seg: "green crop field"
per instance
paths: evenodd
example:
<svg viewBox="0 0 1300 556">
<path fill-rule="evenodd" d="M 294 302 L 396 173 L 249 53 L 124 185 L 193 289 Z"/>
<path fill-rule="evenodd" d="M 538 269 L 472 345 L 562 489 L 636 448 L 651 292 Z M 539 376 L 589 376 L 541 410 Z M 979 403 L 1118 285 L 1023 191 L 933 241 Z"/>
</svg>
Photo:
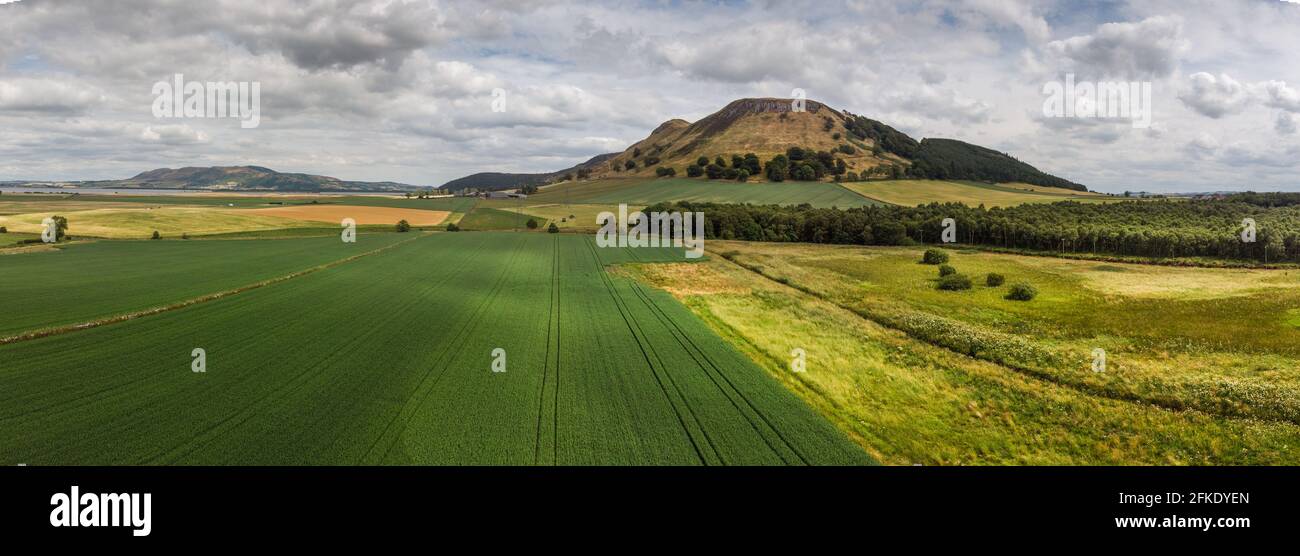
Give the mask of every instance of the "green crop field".
<svg viewBox="0 0 1300 556">
<path fill-rule="evenodd" d="M 794 205 L 806 203 L 819 208 L 851 208 L 879 203 L 851 191 L 838 184 L 822 182 L 740 183 L 732 181 L 677 178 L 661 179 L 625 178 L 560 184 L 548 187 L 527 199 L 528 204 L 569 204 L 645 206 L 664 201 L 679 201 Z"/>
<path fill-rule="evenodd" d="M 459 226 L 466 230 L 490 231 L 499 230 L 524 230 L 529 219 L 537 220 L 540 229 L 546 225 L 546 219 L 529 214 L 517 208 L 504 204 L 496 204 L 497 208 L 485 205 L 481 205 L 473 209 L 460 220 Z"/>
<path fill-rule="evenodd" d="M 1293 271 L 1163 267 L 951 250 L 949 264 L 974 279 L 971 291 L 936 290 L 936 266 L 919 264 L 921 249 L 712 241 L 708 248 L 714 259 L 702 265 L 648 265 L 639 269 L 644 280 L 672 291 L 721 334 L 733 341 L 884 462 L 906 464 L 1297 464 L 1300 427 L 1300 330 L 1293 325 L 1300 302 L 1300 276 Z M 1024 280 L 1040 291 L 1031 302 L 1006 300 L 1009 285 Z M 806 350 L 809 372 L 796 376 L 784 371 L 791 348 Z M 983 280 L 990 271 L 1005 275 L 1006 284 L 990 288 Z M 1105 352 L 1105 367 L 1096 368 L 1096 349 Z"/>
<path fill-rule="evenodd" d="M 873 460 L 839 431 L 666 294 L 605 270 L 609 264 L 680 260 L 680 250 L 599 250 L 590 236 L 493 233 L 387 234 L 384 239 L 415 238 L 392 248 L 260 288 L 135 319 L 0 346 L 0 456 L 5 464 L 862 464 Z M 117 259 L 150 263 L 163 273 L 162 260 L 219 262 L 220 256 L 129 252 L 136 249 L 229 249 L 225 242 L 113 243 Z M 60 269 L 90 268 L 94 245 L 57 252 L 71 262 L 56 264 L 30 254 L 4 261 L 19 276 L 38 276 L 42 263 Z M 97 295 L 113 296 L 105 282 L 122 286 L 149 269 L 113 269 L 111 281 L 83 272 L 65 276 L 42 299 L 62 290 L 102 288 Z M 72 317 L 77 305 L 52 297 L 65 316 L 24 326 L 47 326 Z M 191 372 L 192 349 L 206 350 L 206 373 Z M 337 257 L 339 247 L 323 245 L 313 253 Z M 506 372 L 492 372 L 500 347 Z M 317 240 L 272 240 L 277 246 Z"/>
<path fill-rule="evenodd" d="M 73 244 L 31 253 L 2 255 L 5 270 L 23 278 L 0 281 L 0 298 L 5 309 L 0 317 L 0 338 L 36 329 L 77 324 L 181 301 L 221 291 L 234 289 L 370 251 L 410 238 L 407 234 L 362 234 L 355 243 L 343 243 L 337 230 L 329 237 L 278 240 L 130 241 L 105 241 Z"/>
</svg>

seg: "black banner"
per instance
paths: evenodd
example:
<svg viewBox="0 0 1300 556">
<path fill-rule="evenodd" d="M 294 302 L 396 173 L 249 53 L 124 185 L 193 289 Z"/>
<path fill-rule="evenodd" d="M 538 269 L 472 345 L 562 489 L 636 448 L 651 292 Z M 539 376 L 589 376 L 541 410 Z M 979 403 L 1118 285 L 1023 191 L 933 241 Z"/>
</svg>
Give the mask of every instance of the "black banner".
<svg viewBox="0 0 1300 556">
<path fill-rule="evenodd" d="M 1231 543 L 1285 535 L 1295 528 L 1295 468 L 644 468 L 442 468 L 420 467 L 247 468 L 145 468 L 9 467 L 0 470 L 0 484 L 6 493 L 0 508 L 0 528 L 8 539 L 32 537 L 50 541 L 164 547 L 201 538 L 222 543 L 271 537 L 319 542 L 340 539 L 438 539 L 500 535 L 503 540 L 536 533 L 618 531 L 654 544 L 682 534 L 725 535 L 738 543 L 792 542 L 804 535 L 864 535 L 874 539 L 952 540 L 951 535 L 1065 535 L 1074 544 L 1152 541 L 1182 544 Z M 140 507 L 148 494 L 148 514 Z"/>
</svg>

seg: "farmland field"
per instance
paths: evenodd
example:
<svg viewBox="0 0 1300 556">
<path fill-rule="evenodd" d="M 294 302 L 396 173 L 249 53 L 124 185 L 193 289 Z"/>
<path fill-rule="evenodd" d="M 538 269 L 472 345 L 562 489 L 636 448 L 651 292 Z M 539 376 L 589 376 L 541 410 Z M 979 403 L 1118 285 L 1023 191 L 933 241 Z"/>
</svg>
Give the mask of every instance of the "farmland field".
<svg viewBox="0 0 1300 556">
<path fill-rule="evenodd" d="M 0 281 L 0 299 L 4 300 L 3 318 L 0 322 L 0 338 L 41 328 L 88 322 L 118 314 L 137 311 L 245 286 L 378 249 L 411 238 L 403 234 L 360 234 L 356 243 L 342 243 L 336 230 L 330 237 L 258 241 L 228 240 L 182 241 L 108 241 L 77 243 L 33 253 L 6 255 L 5 270 L 28 275 L 29 279 Z"/>
<path fill-rule="evenodd" d="M 536 217 L 518 208 L 503 203 L 494 205 L 501 208 L 484 205 L 479 205 L 463 217 L 459 223 L 460 227 L 469 230 L 489 231 L 498 230 L 522 230 L 526 228 L 526 224 L 529 219 L 537 220 L 540 228 L 546 224 L 545 219 Z"/>
<path fill-rule="evenodd" d="M 591 237 L 547 234 L 440 233 L 427 235 L 390 234 L 376 237 L 412 239 L 392 248 L 260 288 L 127 321 L 0 346 L 0 457 L 8 464 L 861 464 L 873 461 L 864 451 L 666 294 L 605 270 L 608 264 L 681 260 L 680 250 L 598 250 Z M 163 253 L 131 254 L 134 248 L 229 249 L 228 242 L 115 242 L 116 259 L 154 260 Z M 89 244 L 51 255 L 67 257 L 66 270 L 97 254 Z M 20 254 L 5 265 L 26 276 L 46 260 Z M 60 290 L 88 287 L 97 278 L 80 275 L 61 277 Z M 193 349 L 206 351 L 206 373 L 190 372 Z M 214 258 L 178 252 L 164 256 L 198 265 Z M 496 348 L 504 350 L 505 372 L 492 372 Z M 112 283 L 124 284 L 136 269 L 119 269 Z M 241 243 L 310 243 L 317 240 L 260 240 Z"/>
<path fill-rule="evenodd" d="M 961 464 L 1297 464 L 1295 443 L 1300 435 L 1300 331 L 1293 325 L 1300 278 L 1294 271 L 1207 269 L 1114 264 L 952 250 L 949 264 L 976 279 L 974 290 L 959 292 L 937 291 L 935 266 L 918 264 L 920 249 L 713 242 L 708 246 L 714 259 L 701 265 L 649 265 L 636 269 L 640 277 L 677 295 L 714 329 L 737 344 L 884 462 Z M 988 287 L 982 281 L 988 271 L 1005 274 L 1008 284 L 1026 280 L 1041 291 L 1030 303 L 1004 299 L 1008 286 Z M 796 377 L 783 371 L 793 347 L 806 349 L 809 371 Z M 1106 351 L 1106 366 L 1098 373 L 1093 366 L 1096 348 Z"/>
<path fill-rule="evenodd" d="M 1086 202 L 1098 202 L 1106 200 L 1105 196 L 1055 188 L 1017 184 L 986 184 L 975 182 L 959 182 L 932 180 L 889 180 L 885 181 L 850 182 L 844 183 L 844 187 L 869 198 L 886 203 L 907 206 L 935 203 L 958 202 L 974 207 L 982 204 L 988 207 L 1004 207 L 1030 203 L 1049 203 L 1067 200 Z"/>
<path fill-rule="evenodd" d="M 340 222 L 342 218 L 332 219 L 337 210 L 358 212 L 356 218 L 360 224 L 375 223 L 390 226 L 404 218 L 416 225 L 431 225 L 457 221 L 479 201 L 472 198 L 455 198 L 409 199 L 401 197 L 367 196 L 187 194 L 183 195 L 5 195 L 0 205 L 0 225 L 14 231 L 39 232 L 42 219 L 55 214 L 69 218 L 69 235 L 123 239 L 146 239 L 156 230 L 165 236 L 230 234 L 320 227 L 322 221 Z"/>
<path fill-rule="evenodd" d="M 839 184 L 823 182 L 739 183 L 732 181 L 675 178 L 665 179 L 644 179 L 628 178 L 559 184 L 547 187 L 528 198 L 529 204 L 580 204 L 645 206 L 664 201 L 678 201 L 796 205 L 806 203 L 819 208 L 850 208 L 878 203 L 846 189 Z"/>
</svg>

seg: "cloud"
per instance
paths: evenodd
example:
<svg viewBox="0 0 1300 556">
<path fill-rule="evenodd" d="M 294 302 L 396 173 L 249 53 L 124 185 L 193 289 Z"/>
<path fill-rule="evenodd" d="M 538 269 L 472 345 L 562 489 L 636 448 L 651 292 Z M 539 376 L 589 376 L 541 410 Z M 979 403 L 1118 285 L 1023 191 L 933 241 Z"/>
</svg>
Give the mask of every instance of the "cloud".
<svg viewBox="0 0 1300 556">
<path fill-rule="evenodd" d="M 60 115 L 81 114 L 104 101 L 104 95 L 100 91 L 82 84 L 61 80 L 45 78 L 19 78 L 15 79 L 0 80 L 0 112 L 26 113 Z"/>
<path fill-rule="evenodd" d="M 1226 75 L 1215 76 L 1204 72 L 1199 72 L 1189 76 L 1190 88 L 1179 94 L 1179 99 L 1188 107 L 1202 115 L 1217 119 L 1227 115 L 1239 113 L 1246 109 L 1255 99 L 1247 87 Z"/>
<path fill-rule="evenodd" d="M 1296 131 L 1296 114 L 1300 112 L 1300 93 L 1282 81 L 1265 81 L 1243 84 L 1223 73 L 1217 77 L 1201 71 L 1189 77 L 1190 86 L 1179 94 L 1179 98 L 1187 107 L 1204 116 L 1215 119 L 1242 113 L 1252 106 L 1259 105 L 1279 110 L 1274 122 L 1274 129 L 1280 135 L 1294 135 Z"/>
<path fill-rule="evenodd" d="M 1298 124 L 1300 124 L 1300 117 L 1286 112 L 1281 112 L 1277 114 L 1275 122 L 1275 131 L 1280 135 L 1295 135 L 1297 132 Z"/>
<path fill-rule="evenodd" d="M 173 145 L 196 144 L 205 143 L 209 140 L 207 134 L 196 130 L 185 124 L 165 125 L 147 126 L 141 131 L 139 139 L 148 143 L 159 143 Z"/>
<path fill-rule="evenodd" d="M 1169 76 L 1177 69 L 1180 57 L 1189 47 L 1189 43 L 1183 36 L 1183 25 L 1181 17 L 1155 16 L 1137 22 L 1107 23 L 1099 26 L 1093 34 L 1076 36 L 1048 43 L 1045 50 L 1059 61 L 1061 73 L 1074 72 L 1086 78 L 1152 79 Z"/>
</svg>

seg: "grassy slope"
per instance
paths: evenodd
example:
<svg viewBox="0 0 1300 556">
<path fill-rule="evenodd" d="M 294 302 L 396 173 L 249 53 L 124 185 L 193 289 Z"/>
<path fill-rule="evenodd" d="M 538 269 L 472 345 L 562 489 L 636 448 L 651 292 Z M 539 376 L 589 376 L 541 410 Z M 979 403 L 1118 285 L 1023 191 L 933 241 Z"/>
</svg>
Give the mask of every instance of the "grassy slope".
<svg viewBox="0 0 1300 556">
<path fill-rule="evenodd" d="M 1069 200 L 1102 202 L 1107 197 L 1051 188 L 1042 188 L 1038 191 L 1031 191 L 1010 184 L 996 185 L 973 182 L 956 182 L 933 180 L 887 180 L 885 181 L 851 182 L 842 184 L 847 188 L 867 197 L 891 204 L 913 206 L 935 202 L 959 202 L 970 206 L 1003 207 L 1029 203 L 1046 203 Z"/>
<path fill-rule="evenodd" d="M 145 309 L 247 285 L 382 247 L 410 237 L 404 234 L 360 235 L 356 244 L 343 244 L 336 231 L 332 237 L 265 241 L 154 241 L 75 243 L 61 249 L 5 256 L 5 267 L 25 278 L 0 281 L 0 299 L 4 300 L 5 311 L 0 323 L 0 337 L 41 328 L 85 322 L 121 313 Z"/>
<path fill-rule="evenodd" d="M 1300 427 L 1286 422 L 1230 418 L 1194 411 L 1179 412 L 1096 395 L 953 352 L 865 319 L 850 309 L 788 287 L 718 257 L 698 265 L 652 265 L 637 269 L 644 279 L 672 291 L 706 321 L 887 464 L 1297 464 L 1300 454 L 1288 448 L 1300 439 Z M 745 244 L 715 242 L 710 249 L 729 249 L 737 259 L 762 266 L 764 271 L 804 287 L 830 288 L 839 283 L 815 268 L 799 272 L 813 261 L 792 256 L 796 250 L 756 258 Z M 924 305 L 909 288 L 903 292 L 872 283 L 852 290 L 869 305 L 891 297 L 907 297 L 907 302 Z M 945 311 L 963 305 L 971 313 L 991 310 L 983 291 L 945 296 Z M 855 268 L 878 268 L 883 277 L 901 269 L 887 261 L 855 257 Z M 792 247 L 837 261 L 854 254 L 840 249 L 801 245 Z M 797 347 L 806 350 L 807 373 L 790 372 L 791 351 Z M 1128 372 L 1122 358 L 1108 373 L 1122 375 Z M 1087 376 L 1087 362 L 1080 360 L 1075 373 Z M 925 281 L 909 272 L 901 280 Z"/>
<path fill-rule="evenodd" d="M 869 463 L 865 453 L 666 296 L 601 271 L 605 263 L 645 259 L 645 254 L 598 250 L 590 238 L 567 234 L 435 234 L 384 252 L 269 287 L 141 319 L 0 347 L 0 359 L 18 363 L 1 367 L 0 453 L 7 463 L 349 464 L 353 463 L 530 464 Z M 207 350 L 207 373 L 190 373 L 191 349 Z M 493 348 L 507 349 L 508 372 L 490 373 Z M 681 256 L 661 251 L 664 261 Z"/>
</svg>

